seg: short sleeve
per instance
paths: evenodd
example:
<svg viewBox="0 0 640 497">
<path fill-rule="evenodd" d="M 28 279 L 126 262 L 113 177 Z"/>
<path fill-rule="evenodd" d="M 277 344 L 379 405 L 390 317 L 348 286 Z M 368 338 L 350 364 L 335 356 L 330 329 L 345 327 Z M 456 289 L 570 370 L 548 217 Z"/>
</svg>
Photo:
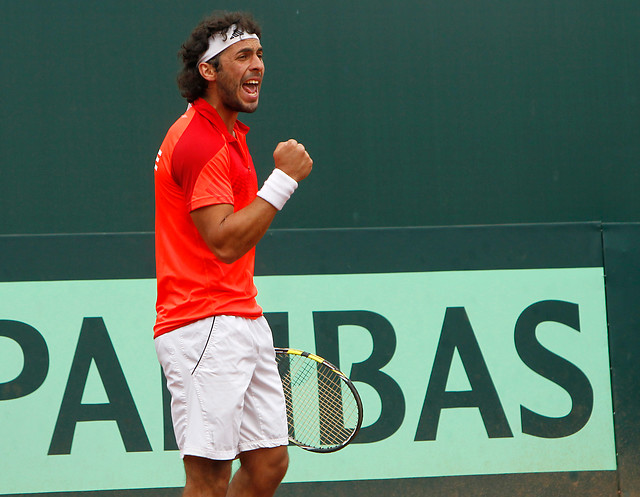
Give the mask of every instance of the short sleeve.
<svg viewBox="0 0 640 497">
<path fill-rule="evenodd" d="M 174 167 L 173 171 L 175 180 L 181 187 L 184 192 L 186 206 L 189 212 L 205 206 L 219 204 L 234 204 L 234 199 L 230 177 L 230 165 L 228 148 L 225 144 L 210 160 L 202 164 L 201 161 L 181 161 L 180 167 Z"/>
</svg>

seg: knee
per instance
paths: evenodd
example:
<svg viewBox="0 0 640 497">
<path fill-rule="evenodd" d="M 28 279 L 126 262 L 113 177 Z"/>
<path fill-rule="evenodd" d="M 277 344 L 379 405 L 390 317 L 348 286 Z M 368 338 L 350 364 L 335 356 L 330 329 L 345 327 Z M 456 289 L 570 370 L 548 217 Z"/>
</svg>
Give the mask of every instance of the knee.
<svg viewBox="0 0 640 497">
<path fill-rule="evenodd" d="M 277 486 L 285 476 L 289 465 L 289 458 L 286 450 L 274 455 L 275 457 L 264 458 L 260 468 L 254 473 L 254 477 L 260 479 L 265 487 Z"/>
<path fill-rule="evenodd" d="M 283 454 L 275 461 L 274 461 L 272 470 L 273 474 L 273 479 L 278 481 L 279 484 L 285 476 L 288 469 L 289 463 L 289 457 L 287 451 L 283 451 Z"/>
<path fill-rule="evenodd" d="M 197 457 L 185 456 L 184 462 L 185 466 L 186 479 L 184 495 L 225 495 L 228 486 L 231 473 L 231 463 L 226 461 L 217 461 L 209 460 Z"/>
<path fill-rule="evenodd" d="M 254 487 L 262 489 L 272 489 L 277 487 L 284 477 L 287 471 L 289 463 L 288 453 L 285 447 L 275 449 L 268 449 L 260 454 L 263 457 L 257 457 L 252 459 L 249 464 L 243 464 L 244 468 L 250 476 L 249 477 Z"/>
</svg>

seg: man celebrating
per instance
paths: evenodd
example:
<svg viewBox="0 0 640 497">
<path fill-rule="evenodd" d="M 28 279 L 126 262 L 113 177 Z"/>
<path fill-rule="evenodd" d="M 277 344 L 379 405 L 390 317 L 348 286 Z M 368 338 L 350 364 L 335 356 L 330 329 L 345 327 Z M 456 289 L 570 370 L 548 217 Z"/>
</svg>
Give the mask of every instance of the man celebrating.
<svg viewBox="0 0 640 497">
<path fill-rule="evenodd" d="M 311 172 L 312 161 L 304 147 L 293 139 L 279 144 L 273 153 L 275 168 L 260 190 L 246 142 L 248 127 L 237 120 L 239 112 L 255 112 L 265 71 L 260 27 L 247 13 L 224 13 L 208 17 L 196 27 L 180 50 L 183 66 L 178 78 L 179 89 L 190 105 L 185 113 L 170 128 L 157 155 L 155 170 L 156 224 L 157 316 L 154 332 L 156 348 L 172 398 L 171 409 L 176 438 L 185 467 L 186 483 L 183 496 L 272 496 L 288 469 L 286 412 L 282 386 L 277 369 L 271 331 L 256 300 L 257 291 L 253 280 L 255 247 L 277 214 L 303 179 Z M 242 465 L 231 480 L 231 462 L 238 457 Z"/>
</svg>

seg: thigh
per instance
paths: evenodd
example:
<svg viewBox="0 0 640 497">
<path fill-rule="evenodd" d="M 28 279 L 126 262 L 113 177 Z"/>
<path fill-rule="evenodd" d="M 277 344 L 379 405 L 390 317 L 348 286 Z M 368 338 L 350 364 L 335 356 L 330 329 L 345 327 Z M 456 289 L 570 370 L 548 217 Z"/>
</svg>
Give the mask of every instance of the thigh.
<svg viewBox="0 0 640 497">
<path fill-rule="evenodd" d="M 196 322 L 157 338 L 157 347 L 172 398 L 172 415 L 177 442 L 182 456 L 196 456 L 217 460 L 232 460 L 238 453 L 240 426 L 245 394 L 252 377 L 255 364 L 254 354 L 250 339 L 234 317 L 217 316 Z"/>
<path fill-rule="evenodd" d="M 244 412 L 240 435 L 240 447 L 242 451 L 264 448 L 275 447 L 288 444 L 288 432 L 284 394 L 281 380 L 276 363 L 271 332 L 265 319 L 261 318 L 253 322 L 253 331 L 258 352 L 258 356 L 253 375 L 246 394 Z"/>
</svg>

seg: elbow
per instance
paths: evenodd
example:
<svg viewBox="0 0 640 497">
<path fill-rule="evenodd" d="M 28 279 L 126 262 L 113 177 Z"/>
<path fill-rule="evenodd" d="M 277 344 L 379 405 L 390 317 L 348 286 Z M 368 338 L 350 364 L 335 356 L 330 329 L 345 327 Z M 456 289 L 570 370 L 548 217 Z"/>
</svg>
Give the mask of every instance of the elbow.
<svg viewBox="0 0 640 497">
<path fill-rule="evenodd" d="M 213 255 L 221 262 L 225 264 L 230 264 L 236 261 L 240 257 L 236 252 L 233 245 L 218 237 L 215 237 L 206 232 L 201 232 L 201 237 L 204 244 Z"/>
<path fill-rule="evenodd" d="M 209 246 L 209 248 L 216 258 L 220 261 L 225 264 L 232 264 L 240 258 L 242 254 L 239 254 L 235 251 L 230 248 L 224 247 L 219 247 Z"/>
<path fill-rule="evenodd" d="M 224 264 L 232 264 L 244 256 L 251 248 L 251 246 L 229 236 L 213 236 L 209 234 L 205 234 L 202 238 L 209 250 L 218 260 Z"/>
<path fill-rule="evenodd" d="M 239 251 L 236 247 L 228 245 L 219 245 L 207 244 L 210 250 L 219 261 L 225 264 L 231 264 L 235 262 L 243 256 L 245 252 Z"/>
<path fill-rule="evenodd" d="M 231 264 L 235 262 L 241 257 L 240 255 L 223 253 L 217 253 L 217 255 L 214 251 L 214 254 L 218 260 L 225 264 Z"/>
</svg>

